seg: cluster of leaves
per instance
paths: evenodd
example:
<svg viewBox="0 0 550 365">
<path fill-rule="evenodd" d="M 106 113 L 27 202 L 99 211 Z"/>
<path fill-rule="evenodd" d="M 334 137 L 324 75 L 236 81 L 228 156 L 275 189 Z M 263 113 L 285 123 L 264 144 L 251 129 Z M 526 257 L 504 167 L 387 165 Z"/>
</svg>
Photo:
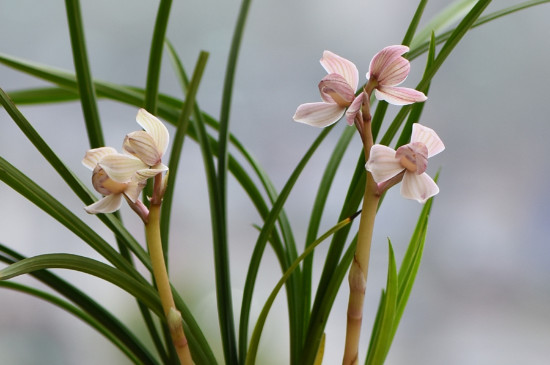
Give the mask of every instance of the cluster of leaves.
<svg viewBox="0 0 550 365">
<path fill-rule="evenodd" d="M 332 182 L 355 130 L 346 127 L 334 148 L 323 175 L 310 217 L 306 242 L 301 256 L 283 207 L 300 174 L 332 128 L 323 129 L 297 165 L 280 192 L 276 191 L 267 174 L 230 131 L 229 114 L 238 53 L 251 0 L 243 0 L 228 59 L 220 118 L 216 119 L 201 110 L 195 99 L 208 54 L 201 51 L 190 81 L 175 49 L 165 38 L 172 0 L 160 0 L 152 41 L 146 88 L 111 84 L 91 77 L 78 0 L 65 0 L 75 68 L 75 72 L 69 72 L 0 54 L 1 64 L 50 82 L 54 86 L 7 93 L 0 89 L 0 103 L 18 126 L 47 161 L 86 206 L 97 199 L 35 130 L 16 105 L 51 103 L 79 100 L 82 106 L 90 147 L 103 147 L 103 135 L 97 107 L 97 97 L 144 108 L 177 126 L 169 161 L 170 176 L 162 208 L 161 230 L 165 255 L 169 252 L 169 230 L 173 191 L 184 140 L 187 136 L 200 145 L 207 179 L 210 204 L 219 320 L 225 360 L 228 364 L 254 364 L 263 326 L 275 296 L 285 285 L 289 319 L 290 364 L 309 364 L 319 362 L 325 324 L 354 254 L 355 239 L 349 237 L 351 218 L 357 213 L 365 183 L 364 154 L 360 153 L 340 214 L 339 223 L 323 235 L 319 234 L 320 223 Z M 126 229 L 116 213 L 97 216 L 113 233 L 118 244 L 118 251 L 40 186 L 0 156 L 0 180 L 22 195 L 75 234 L 108 261 L 110 265 L 85 257 L 60 253 L 47 254 L 28 258 L 0 243 L 0 261 L 10 265 L 0 270 L 0 286 L 24 292 L 47 301 L 73 314 L 103 334 L 133 362 L 141 364 L 178 363 L 155 323 L 155 316 L 163 318 L 161 305 L 153 284 L 136 270 L 134 260 L 138 260 L 150 271 L 151 265 L 147 252 Z M 402 44 L 411 46 L 407 57 L 411 60 L 427 52 L 427 61 L 424 74 L 416 89 L 427 94 L 431 80 L 457 44 L 470 29 L 507 14 L 548 1 L 530 1 L 481 17 L 490 0 L 461 0 L 432 20 L 424 31 L 416 31 L 428 0 L 420 0 Z M 387 355 L 412 287 L 421 259 L 432 200 L 423 207 L 403 261 L 398 270 L 390 243 L 387 286 L 382 295 L 368 351 L 366 364 L 381 364 Z M 238 334 L 233 319 L 231 284 L 229 272 L 226 190 L 228 172 L 238 181 L 263 220 L 250 260 L 242 301 Z M 85 272 L 115 284 L 135 297 L 157 352 L 150 351 L 121 321 L 86 294 L 47 269 L 60 268 Z M 283 276 L 266 302 L 252 333 L 248 332 L 252 298 L 261 260 L 268 244 L 276 254 Z M 418 120 L 423 108 L 422 103 L 401 108 L 382 137 L 378 135 L 388 105 L 380 101 L 373 116 L 373 134 L 378 143 L 388 145 L 397 137 L 396 147 L 405 144 L 410 136 L 412 124 Z M 177 309 L 181 312 L 194 361 L 199 364 L 216 364 L 213 351 L 182 297 L 173 289 Z M 161 57 L 165 47 L 173 63 L 175 73 L 185 93 L 185 101 L 158 92 Z M 332 236 L 320 279 L 314 289 L 312 281 L 313 252 L 316 245 Z M 24 274 L 31 275 L 51 288 L 54 292 L 46 292 L 7 279 Z M 458 22 L 457 26 L 437 36 L 433 34 Z M 229 145 L 233 145 L 236 156 L 228 152 Z"/>
</svg>

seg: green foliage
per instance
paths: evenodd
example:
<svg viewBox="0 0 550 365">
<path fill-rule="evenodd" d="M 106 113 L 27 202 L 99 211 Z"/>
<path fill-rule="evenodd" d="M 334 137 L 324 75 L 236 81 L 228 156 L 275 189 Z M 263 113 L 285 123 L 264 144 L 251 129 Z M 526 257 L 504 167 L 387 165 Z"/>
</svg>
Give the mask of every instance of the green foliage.
<svg viewBox="0 0 550 365">
<path fill-rule="evenodd" d="M 227 61 L 220 114 L 218 119 L 204 112 L 196 99 L 208 56 L 207 52 L 200 52 L 190 81 L 175 47 L 165 39 L 171 11 L 171 0 L 160 1 L 152 36 L 145 87 L 119 85 L 93 78 L 89 65 L 80 6 L 78 0 L 65 0 L 66 10 L 75 72 L 71 72 L 0 54 L 1 64 L 48 82 L 51 86 L 6 92 L 0 88 L 0 104 L 33 145 L 84 205 L 92 204 L 97 198 L 65 164 L 16 106 L 80 101 L 90 147 L 104 146 L 103 133 L 96 101 L 101 98 L 146 109 L 176 126 L 169 162 L 170 174 L 162 208 L 161 230 L 164 252 L 168 254 L 170 246 L 169 234 L 176 179 L 185 139 L 189 137 L 198 144 L 202 154 L 211 214 L 210 221 L 213 240 L 218 316 L 225 360 L 226 364 L 251 364 L 255 362 L 262 330 L 271 307 L 280 290 L 285 287 L 289 321 L 290 364 L 313 364 L 320 348 L 324 348 L 324 330 L 334 302 L 354 256 L 357 236 L 348 237 L 353 228 L 350 223 L 362 200 L 366 180 L 364 152 L 360 151 L 336 225 L 324 234 L 318 236 L 327 201 L 344 155 L 355 133 L 353 128 L 345 129 L 333 148 L 313 202 L 303 252 L 299 252 L 285 205 L 303 171 L 334 127 L 325 128 L 306 151 L 280 191 L 276 189 L 268 174 L 247 149 L 231 132 L 230 113 L 239 52 L 251 4 L 251 0 L 242 0 Z M 26 293 L 46 301 L 75 316 L 99 332 L 136 364 L 177 364 L 169 338 L 158 329 L 164 318 L 155 285 L 134 267 L 134 257 L 150 272 L 151 264 L 148 254 L 137 240 L 126 229 L 118 215 L 102 214 L 97 217 L 112 232 L 118 243 L 117 249 L 49 193 L 5 159 L 0 156 L 0 180 L 53 218 L 99 254 L 108 263 L 65 253 L 52 253 L 27 258 L 0 244 L 0 260 L 8 265 L 0 270 L 0 287 Z M 491 0 L 460 0 L 453 3 L 417 32 L 428 0 L 420 0 L 402 42 L 411 47 L 406 57 L 413 59 L 427 52 L 427 61 L 423 76 L 416 88 L 427 94 L 432 80 L 450 55 L 469 30 L 503 16 L 549 1 L 527 1 L 481 17 Z M 366 364 L 382 364 L 388 353 L 410 295 L 422 258 L 432 198 L 423 207 L 399 270 L 390 242 L 387 282 L 382 294 L 370 341 Z M 228 239 L 227 183 L 229 174 L 238 182 L 257 211 L 262 223 L 249 261 L 237 333 L 233 314 Z M 52 273 L 53 268 L 80 271 L 112 283 L 135 297 L 157 353 L 153 354 L 119 319 L 83 292 Z M 379 102 L 373 114 L 372 129 L 374 140 L 381 144 L 401 146 L 410 140 L 412 125 L 420 119 L 425 104 L 419 103 L 402 107 L 380 137 L 388 106 L 387 102 Z M 250 336 L 251 307 L 258 275 L 268 243 L 273 250 L 281 268 L 281 277 L 268 298 Z M 181 295 L 173 288 L 174 299 L 184 321 L 183 325 L 196 364 L 216 364 L 211 346 Z M 159 92 L 162 57 L 165 45 L 185 96 L 183 100 Z M 315 283 L 312 278 L 315 247 L 331 236 L 319 281 Z M 7 280 L 24 274 L 31 275 L 51 288 L 54 294 L 30 286 Z"/>
</svg>

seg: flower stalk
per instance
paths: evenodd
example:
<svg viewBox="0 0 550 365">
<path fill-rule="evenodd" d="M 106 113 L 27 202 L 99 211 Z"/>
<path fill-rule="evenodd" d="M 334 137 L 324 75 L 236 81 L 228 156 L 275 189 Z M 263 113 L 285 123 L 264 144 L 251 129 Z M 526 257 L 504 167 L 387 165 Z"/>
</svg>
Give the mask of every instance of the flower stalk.
<svg viewBox="0 0 550 365">
<path fill-rule="evenodd" d="M 362 322 L 364 301 L 369 263 L 371 244 L 375 218 L 380 197 L 377 186 L 369 172 L 367 178 L 358 235 L 356 251 L 351 266 L 348 278 L 350 290 L 347 315 L 346 339 L 344 353 L 343 364 L 358 364 L 358 348 Z"/>
<path fill-rule="evenodd" d="M 158 194 L 158 187 L 162 187 L 162 175 L 160 174 L 155 177 L 155 190 L 152 198 L 147 221 L 145 224 L 146 238 L 153 269 L 153 275 L 155 280 L 165 316 L 169 328 L 172 341 L 182 365 L 193 364 L 187 340 L 184 333 L 181 314 L 176 308 L 172 293 L 164 258 L 162 247 L 160 231 L 160 214 L 161 198 Z"/>
</svg>

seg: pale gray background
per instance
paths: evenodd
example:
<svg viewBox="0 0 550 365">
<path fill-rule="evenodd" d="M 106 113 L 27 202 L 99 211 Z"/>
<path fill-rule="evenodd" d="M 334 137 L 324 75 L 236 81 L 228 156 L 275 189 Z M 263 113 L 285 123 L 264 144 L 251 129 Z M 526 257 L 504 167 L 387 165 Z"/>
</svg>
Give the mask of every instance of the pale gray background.
<svg viewBox="0 0 550 365">
<path fill-rule="evenodd" d="M 550 117 L 548 59 L 550 6 L 542 5 L 486 25 L 469 33 L 434 79 L 421 123 L 436 129 L 448 149 L 429 162 L 431 174 L 442 166 L 441 192 L 434 204 L 423 263 L 387 364 L 547 364 L 550 357 L 550 247 L 548 242 L 550 209 L 548 146 Z M 232 110 L 232 130 L 264 166 L 279 190 L 319 130 L 291 121 L 298 104 L 320 100 L 316 86 L 325 73 L 317 61 L 326 48 L 355 62 L 363 78 L 371 58 L 382 47 L 400 42 L 417 3 L 413 1 L 278 1 L 253 2 L 241 51 Z M 0 352 L 3 364 L 127 364 L 127 360 L 102 337 L 66 313 L 36 299 L 6 290 L 0 291 Z M 205 328 L 217 342 L 211 243 L 207 197 L 200 153 L 194 142 L 188 141 L 184 148 L 172 229 L 172 277 Z M 143 86 L 157 1 L 82 1 L 88 50 L 94 77 L 114 82 Z M 239 1 L 174 1 L 168 34 L 190 71 L 201 48 L 211 53 L 198 99 L 203 109 L 218 116 L 225 63 Z M 67 69 L 73 68 L 63 2 L 13 1 L 0 1 L 0 52 Z M 95 253 L 52 219 L 0 183 L 0 241 L 27 255 L 54 252 L 68 252 L 96 257 Z M 391 238 L 400 262 L 421 205 L 401 199 L 396 188 L 389 195 L 377 219 L 367 295 L 362 352 L 364 357 L 378 297 L 384 283 L 387 258 L 386 236 Z M 87 147 L 80 105 L 71 103 L 53 106 L 25 107 L 21 110 L 78 176 L 88 182 L 89 172 L 79 163 Z M 111 241 L 111 236 L 95 217 L 84 214 L 81 204 L 29 144 L 4 111 L 0 112 L 0 155 L 25 172 Z M 230 179 L 229 194 L 232 273 L 236 303 L 239 299 L 248 261 L 257 233 L 252 224 L 261 222 L 239 186 Z M 346 123 L 340 123 L 305 171 L 286 207 L 301 246 L 314 195 L 328 155 Z M 59 271 L 60 275 L 80 284 L 135 329 L 139 320 L 133 300 L 115 287 L 83 275 Z M 286 303 L 279 298 L 264 333 L 264 364 L 286 364 Z M 108 144 L 118 147 L 126 133 L 137 129 L 134 119 L 137 109 L 102 100 L 99 107 Z M 328 324 L 325 364 L 340 363 L 348 291 L 345 283 Z M 323 230 L 335 223 L 360 147 L 357 136 L 336 180 L 323 223 Z M 257 310 L 280 276 L 278 265 L 271 258 L 260 271 L 261 283 L 257 289 Z M 0 87 L 10 90 L 46 84 L 0 65 Z M 182 95 L 165 56 L 161 91 L 178 96 Z M 423 71 L 424 59 L 415 60 L 406 86 L 414 86 Z M 140 240 L 143 236 L 139 223 L 125 206 L 125 221 Z M 427 5 L 426 16 L 435 14 L 450 2 L 440 0 Z M 516 1 L 494 1 L 487 12 L 511 5 Z M 321 248 L 316 258 L 321 258 L 326 249 Z M 390 106 L 390 116 L 398 109 Z"/>
</svg>

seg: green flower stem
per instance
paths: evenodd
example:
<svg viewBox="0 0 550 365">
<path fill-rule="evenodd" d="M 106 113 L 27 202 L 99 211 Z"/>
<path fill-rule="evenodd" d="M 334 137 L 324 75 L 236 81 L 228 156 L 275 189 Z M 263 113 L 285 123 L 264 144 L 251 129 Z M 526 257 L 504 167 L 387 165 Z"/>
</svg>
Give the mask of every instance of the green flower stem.
<svg viewBox="0 0 550 365">
<path fill-rule="evenodd" d="M 349 279 L 350 292 L 348 306 L 346 337 L 343 364 L 358 364 L 358 346 L 362 321 L 363 305 L 365 294 L 372 236 L 375 218 L 380 197 L 376 184 L 373 179 L 371 174 L 367 173 L 366 185 L 359 228 L 355 255 L 350 268 Z"/>
<path fill-rule="evenodd" d="M 182 365 L 189 364 L 193 364 L 187 340 L 183 331 L 183 325 L 181 315 L 176 309 L 165 263 L 160 234 L 160 202 L 154 202 L 152 200 L 147 221 L 145 225 L 146 235 L 147 242 L 153 268 L 153 274 L 157 286 L 163 309 L 173 342 Z"/>
</svg>

